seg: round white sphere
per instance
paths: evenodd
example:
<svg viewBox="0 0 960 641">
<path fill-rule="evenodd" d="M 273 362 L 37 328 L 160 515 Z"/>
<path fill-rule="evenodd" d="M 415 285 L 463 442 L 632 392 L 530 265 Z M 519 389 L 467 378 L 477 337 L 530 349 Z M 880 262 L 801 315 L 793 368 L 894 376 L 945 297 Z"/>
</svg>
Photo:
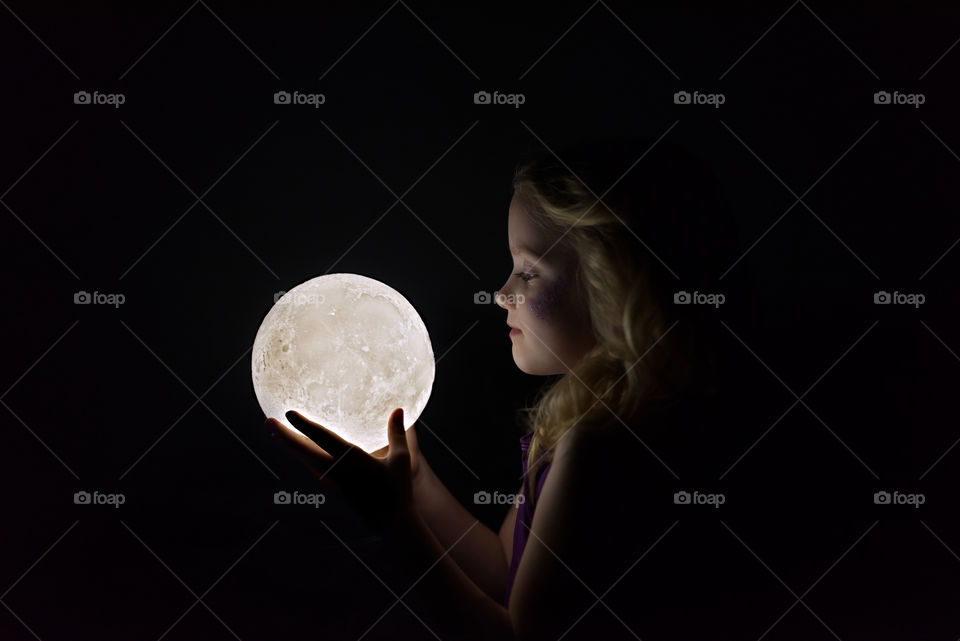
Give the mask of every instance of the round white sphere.
<svg viewBox="0 0 960 641">
<path fill-rule="evenodd" d="M 401 294 L 381 282 L 358 274 L 340 273 L 315 277 L 286 292 L 267 313 L 256 335 L 252 352 L 252 372 L 254 391 L 265 415 L 279 420 L 293 430 L 284 413 L 293 409 L 369 453 L 388 445 L 387 429 L 389 414 L 397 407 L 403 408 L 405 429 L 414 424 L 429 400 L 435 373 L 435 362 L 429 334 L 417 311 Z"/>
</svg>

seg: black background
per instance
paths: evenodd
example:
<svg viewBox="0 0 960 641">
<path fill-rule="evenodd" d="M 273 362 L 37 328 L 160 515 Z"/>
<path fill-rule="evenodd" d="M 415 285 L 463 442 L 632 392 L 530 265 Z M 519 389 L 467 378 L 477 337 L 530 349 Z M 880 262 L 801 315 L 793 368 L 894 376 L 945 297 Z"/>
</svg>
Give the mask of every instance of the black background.
<svg viewBox="0 0 960 641">
<path fill-rule="evenodd" d="M 506 507 L 474 505 L 476 490 L 514 492 L 520 470 L 514 409 L 532 400 L 541 380 L 514 366 L 502 308 L 474 303 L 474 292 L 497 290 L 511 271 L 506 224 L 513 164 L 526 152 L 594 137 L 645 134 L 686 145 L 708 160 L 720 177 L 740 229 L 718 290 L 737 279 L 756 281 L 755 299 L 730 302 L 740 313 L 727 338 L 741 348 L 735 376 L 746 398 L 738 422 L 696 468 L 674 458 L 675 488 L 725 493 L 724 507 L 671 506 L 669 520 L 633 515 L 638 555 L 678 522 L 606 601 L 641 638 L 953 639 L 960 635 L 960 534 L 955 493 L 960 430 L 954 409 L 960 365 L 956 301 L 960 129 L 956 125 L 960 14 L 945 9 L 844 11 L 826 3 L 774 3 L 757 10 L 676 5 L 668 11 L 612 2 L 554 7 L 509 3 L 235 6 L 214 2 L 131 8 L 119 3 L 44 5 L 11 1 L 0 14 L 3 151 L 0 170 L 4 318 L 2 487 L 3 493 L 0 636 L 5 639 L 357 639 L 396 601 L 379 579 L 379 543 L 335 495 L 321 509 L 273 504 L 276 490 L 311 491 L 312 476 L 267 438 L 250 380 L 249 347 L 275 293 L 326 272 L 360 272 L 399 289 L 423 315 L 439 359 L 433 393 L 418 428 L 425 456 L 453 493 L 487 526 L 498 528 Z M 366 638 L 434 638 L 399 604 L 366 634 Z M 874 505 L 874 491 L 923 492 L 923 507 Z M 925 294 L 920 308 L 873 305 L 878 290 Z M 73 504 L 80 490 L 124 493 L 122 508 Z M 680 90 L 724 93 L 721 108 L 673 104 Z M 324 93 L 322 107 L 273 104 L 279 90 Z M 479 90 L 525 94 L 522 107 L 473 104 Z M 125 94 L 122 107 L 73 104 L 81 90 Z M 873 104 L 880 90 L 924 94 L 921 107 Z M 73 304 L 80 291 L 124 294 L 121 307 Z M 654 613 L 629 600 L 644 590 L 660 599 Z"/>
</svg>

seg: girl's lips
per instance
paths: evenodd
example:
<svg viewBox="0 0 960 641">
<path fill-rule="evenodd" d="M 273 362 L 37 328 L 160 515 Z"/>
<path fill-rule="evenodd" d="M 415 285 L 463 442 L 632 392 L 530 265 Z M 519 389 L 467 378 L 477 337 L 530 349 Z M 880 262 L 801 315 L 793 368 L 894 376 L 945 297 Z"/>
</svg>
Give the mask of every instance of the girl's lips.
<svg viewBox="0 0 960 641">
<path fill-rule="evenodd" d="M 510 337 L 516 336 L 522 334 L 521 330 L 520 330 L 516 328 L 511 328 L 511 330 L 509 334 Z"/>
</svg>

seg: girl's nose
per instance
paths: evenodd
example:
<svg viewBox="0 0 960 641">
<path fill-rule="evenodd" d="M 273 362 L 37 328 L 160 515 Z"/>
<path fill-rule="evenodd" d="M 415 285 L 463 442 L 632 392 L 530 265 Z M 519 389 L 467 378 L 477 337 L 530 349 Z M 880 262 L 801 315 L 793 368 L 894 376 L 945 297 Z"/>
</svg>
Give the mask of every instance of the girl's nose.
<svg viewBox="0 0 960 641">
<path fill-rule="evenodd" d="M 509 310 L 514 307 L 513 302 L 514 297 L 509 295 L 509 292 L 502 289 L 495 292 L 495 300 L 497 305 L 504 309 Z"/>
</svg>

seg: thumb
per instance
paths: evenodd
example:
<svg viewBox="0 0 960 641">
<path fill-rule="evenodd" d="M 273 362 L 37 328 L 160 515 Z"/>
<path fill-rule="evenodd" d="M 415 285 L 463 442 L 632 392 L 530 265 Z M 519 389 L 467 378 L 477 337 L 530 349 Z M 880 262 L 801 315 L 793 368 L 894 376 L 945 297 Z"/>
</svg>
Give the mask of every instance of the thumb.
<svg viewBox="0 0 960 641">
<path fill-rule="evenodd" d="M 389 447 L 388 458 L 405 457 L 409 457 L 409 452 L 404 427 L 403 412 L 403 408 L 397 408 L 390 415 L 388 427 L 388 437 Z"/>
</svg>

